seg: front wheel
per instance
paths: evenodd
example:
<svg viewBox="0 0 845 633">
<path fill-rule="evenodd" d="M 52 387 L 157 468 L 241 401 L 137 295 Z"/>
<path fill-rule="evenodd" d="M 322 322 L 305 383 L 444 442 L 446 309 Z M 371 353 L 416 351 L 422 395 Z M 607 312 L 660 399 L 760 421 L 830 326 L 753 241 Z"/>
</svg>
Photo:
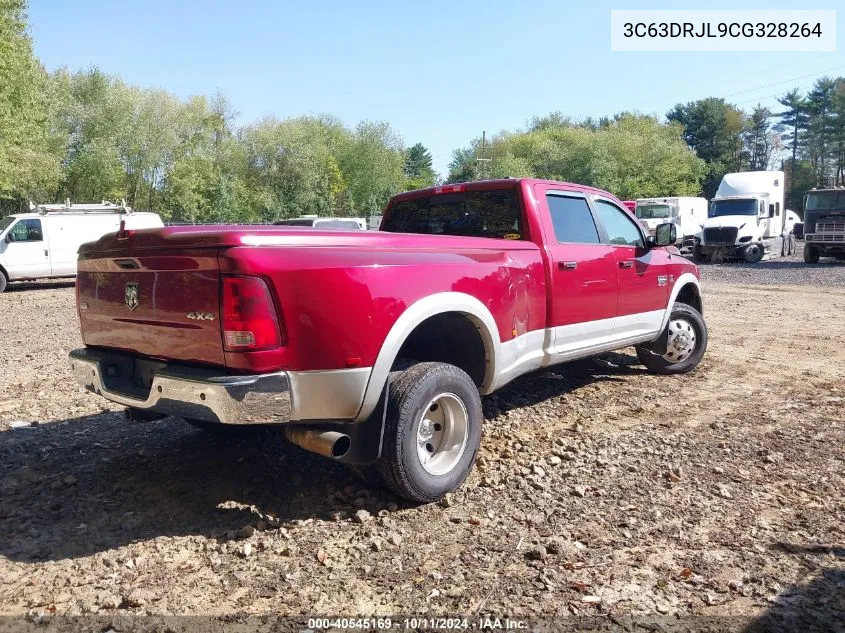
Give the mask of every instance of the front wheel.
<svg viewBox="0 0 845 633">
<path fill-rule="evenodd" d="M 641 363 L 647 367 L 652 372 L 665 375 L 687 373 L 696 367 L 701 360 L 706 350 L 708 339 L 707 327 L 701 314 L 689 305 L 677 303 L 672 309 L 668 325 L 667 346 L 665 353 L 659 354 L 642 347 L 637 347 L 637 356 Z"/>
<path fill-rule="evenodd" d="M 762 245 L 755 243 L 751 243 L 743 250 L 743 258 L 748 263 L 758 263 L 763 258 L 764 252 Z"/>
<path fill-rule="evenodd" d="M 818 249 L 814 246 L 810 244 L 805 244 L 803 254 L 803 259 L 805 263 L 810 264 L 818 264 L 820 257 L 820 253 Z"/>
<path fill-rule="evenodd" d="M 4 292 L 7 286 L 8 282 L 8 281 L 3 271 L 0 271 L 0 293 Z"/>
<path fill-rule="evenodd" d="M 377 469 L 384 483 L 396 493 L 412 501 L 423 503 L 433 502 L 459 487 L 468 476 L 474 464 L 481 440 L 482 408 L 478 389 L 469 376 L 459 368 L 445 363 L 423 362 L 414 365 L 402 372 L 390 385 L 387 407 L 382 454 L 377 464 Z"/>
</svg>

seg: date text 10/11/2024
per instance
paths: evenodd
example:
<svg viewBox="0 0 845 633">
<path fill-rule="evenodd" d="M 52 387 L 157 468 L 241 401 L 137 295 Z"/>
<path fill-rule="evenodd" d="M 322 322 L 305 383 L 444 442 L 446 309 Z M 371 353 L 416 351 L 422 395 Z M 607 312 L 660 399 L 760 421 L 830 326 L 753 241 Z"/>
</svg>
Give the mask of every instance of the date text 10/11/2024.
<svg viewBox="0 0 845 633">
<path fill-rule="evenodd" d="M 485 616 L 472 618 L 460 617 L 420 617 L 392 618 L 388 617 L 378 618 L 309 618 L 307 622 L 308 629 L 313 630 L 337 629 L 360 630 L 473 630 L 483 631 L 510 630 L 516 631 L 528 629 L 527 621 L 502 617 L 495 617 Z"/>
</svg>

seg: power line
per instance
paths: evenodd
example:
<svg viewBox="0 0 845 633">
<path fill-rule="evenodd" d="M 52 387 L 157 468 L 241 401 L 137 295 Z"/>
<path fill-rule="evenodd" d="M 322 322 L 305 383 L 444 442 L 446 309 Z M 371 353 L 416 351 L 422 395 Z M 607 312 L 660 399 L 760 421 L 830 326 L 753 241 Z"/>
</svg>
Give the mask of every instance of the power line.
<svg viewBox="0 0 845 633">
<path fill-rule="evenodd" d="M 809 59 L 792 62 L 763 70 L 755 71 L 758 74 L 766 73 L 801 64 L 805 64 L 830 55 L 830 53 L 826 53 L 813 57 Z M 743 76 L 732 79 L 717 82 L 706 87 L 704 89 L 708 91 L 713 90 L 719 86 L 748 79 L 748 72 Z M 677 93 L 666 94 L 631 106 L 632 110 L 650 103 L 657 103 L 657 101 L 676 97 Z M 821 71 L 825 73 L 830 71 Z"/>
<path fill-rule="evenodd" d="M 845 68 L 845 64 L 831 68 L 807 74 L 782 81 L 776 82 L 737 92 L 726 95 L 724 95 L 725 98 L 736 95 L 751 92 L 762 89 L 795 81 L 809 77 L 826 73 Z"/>
</svg>

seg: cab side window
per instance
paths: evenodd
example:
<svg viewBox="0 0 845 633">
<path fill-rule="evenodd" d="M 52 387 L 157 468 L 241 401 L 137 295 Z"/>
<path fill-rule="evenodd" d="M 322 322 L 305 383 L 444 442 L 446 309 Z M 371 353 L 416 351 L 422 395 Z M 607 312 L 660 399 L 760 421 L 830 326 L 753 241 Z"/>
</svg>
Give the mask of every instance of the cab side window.
<svg viewBox="0 0 845 633">
<path fill-rule="evenodd" d="M 596 244 L 600 243 L 599 235 L 591 212 L 587 202 L 584 198 L 559 195 L 547 194 L 546 198 L 555 233 L 556 238 L 559 243 L 575 243 Z"/>
<path fill-rule="evenodd" d="M 601 200 L 595 200 L 595 206 L 597 213 L 607 232 L 609 243 L 613 245 L 618 245 L 644 247 L 642 234 L 632 218 L 628 214 L 612 203 Z"/>
<path fill-rule="evenodd" d="M 9 234 L 14 242 L 37 242 L 43 240 L 42 228 L 40 219 L 24 219 L 19 221 L 10 229 Z"/>
</svg>

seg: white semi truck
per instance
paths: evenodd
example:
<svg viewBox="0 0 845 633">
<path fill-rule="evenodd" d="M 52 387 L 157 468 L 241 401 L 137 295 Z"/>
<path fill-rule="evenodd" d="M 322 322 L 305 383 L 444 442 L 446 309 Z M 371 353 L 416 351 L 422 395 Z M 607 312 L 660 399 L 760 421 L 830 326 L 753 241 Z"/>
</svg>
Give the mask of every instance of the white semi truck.
<svg viewBox="0 0 845 633">
<path fill-rule="evenodd" d="M 708 208 L 707 199 L 700 197 L 662 197 L 652 198 L 636 199 L 635 214 L 652 236 L 658 224 L 669 222 L 675 223 L 677 227 L 676 232 L 678 244 L 681 248 L 691 248 L 694 244 L 694 239 L 707 217 Z"/>
<path fill-rule="evenodd" d="M 784 175 L 782 171 L 756 171 L 725 174 L 714 197 L 711 201 L 707 219 L 702 223 L 700 235 L 695 239 L 694 254 L 697 260 L 713 258 L 718 254 L 728 257 L 739 257 L 752 264 L 766 259 L 793 254 L 795 247 L 795 242 L 791 231 L 793 223 L 787 219 L 795 215 L 785 209 L 784 186 Z"/>
</svg>

